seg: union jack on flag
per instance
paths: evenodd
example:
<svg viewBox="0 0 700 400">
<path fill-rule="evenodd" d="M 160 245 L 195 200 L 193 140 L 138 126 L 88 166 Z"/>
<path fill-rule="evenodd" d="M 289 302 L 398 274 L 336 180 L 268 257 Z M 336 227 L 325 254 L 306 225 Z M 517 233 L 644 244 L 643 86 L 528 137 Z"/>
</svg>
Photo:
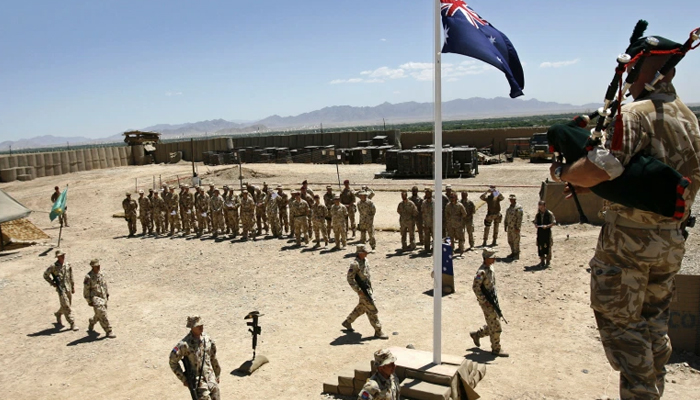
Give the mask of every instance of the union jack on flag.
<svg viewBox="0 0 700 400">
<path fill-rule="evenodd" d="M 524 73 L 517 53 L 513 45 L 507 37 L 477 13 L 462 0 L 441 0 L 440 8 L 445 40 L 441 53 L 456 53 L 481 60 L 501 70 L 506 76 L 510 86 L 510 97 L 514 98 L 523 95 L 524 81 Z"/>
</svg>

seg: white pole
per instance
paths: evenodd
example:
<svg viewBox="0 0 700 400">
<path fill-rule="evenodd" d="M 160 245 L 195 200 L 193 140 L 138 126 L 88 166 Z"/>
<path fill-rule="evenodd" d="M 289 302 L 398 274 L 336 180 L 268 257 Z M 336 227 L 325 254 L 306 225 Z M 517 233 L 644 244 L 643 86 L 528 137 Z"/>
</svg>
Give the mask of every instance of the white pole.
<svg viewBox="0 0 700 400">
<path fill-rule="evenodd" d="M 435 182 L 434 193 L 434 244 L 433 249 L 434 287 L 433 294 L 434 302 L 433 335 L 433 362 L 441 365 L 441 326 L 442 282 L 442 167 L 442 129 L 441 106 L 441 50 L 442 44 L 441 37 L 442 25 L 440 8 L 441 4 L 440 0 L 435 0 L 434 64 L 434 178 Z"/>
</svg>

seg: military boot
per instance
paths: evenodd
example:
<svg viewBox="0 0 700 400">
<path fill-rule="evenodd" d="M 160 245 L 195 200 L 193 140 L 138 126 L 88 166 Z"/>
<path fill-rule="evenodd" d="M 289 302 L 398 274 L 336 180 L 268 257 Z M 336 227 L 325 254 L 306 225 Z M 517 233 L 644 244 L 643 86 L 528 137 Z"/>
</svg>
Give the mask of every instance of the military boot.
<svg viewBox="0 0 700 400">
<path fill-rule="evenodd" d="M 476 347 L 480 347 L 480 339 L 477 335 L 477 332 L 470 332 L 470 336 L 472 339 Z"/>
<path fill-rule="evenodd" d="M 342 324 L 343 327 L 347 330 L 351 332 L 355 330 L 353 329 L 351 323 L 349 321 L 345 320 Z"/>
<path fill-rule="evenodd" d="M 375 331 L 374 337 L 376 338 L 385 340 L 389 338 L 382 330 L 378 330 L 380 331 Z"/>
<path fill-rule="evenodd" d="M 56 324 L 59 326 L 63 326 L 61 316 L 61 314 L 57 312 L 54 314 L 56 318 Z"/>
<path fill-rule="evenodd" d="M 492 353 L 494 356 L 501 357 L 509 357 L 509 354 L 504 352 L 501 350 L 497 351 L 492 351 Z"/>
<path fill-rule="evenodd" d="M 88 332 L 93 332 L 94 330 L 95 321 L 91 318 L 89 319 Z"/>
<path fill-rule="evenodd" d="M 70 323 L 70 329 L 73 331 L 77 331 L 78 329 L 79 328 L 75 325 L 74 321 L 73 323 Z"/>
<path fill-rule="evenodd" d="M 116 335 L 111 331 L 107 332 L 106 333 L 106 337 L 109 338 L 116 338 Z"/>
<path fill-rule="evenodd" d="M 498 240 L 494 239 L 491 244 L 492 248 L 494 246 L 497 246 L 497 241 Z"/>
</svg>

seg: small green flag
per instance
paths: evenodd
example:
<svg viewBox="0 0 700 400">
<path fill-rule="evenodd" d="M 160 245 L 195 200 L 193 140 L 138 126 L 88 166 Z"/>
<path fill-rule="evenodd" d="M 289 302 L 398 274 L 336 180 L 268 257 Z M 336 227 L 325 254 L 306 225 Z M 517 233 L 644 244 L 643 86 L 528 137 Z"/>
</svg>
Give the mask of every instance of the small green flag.
<svg viewBox="0 0 700 400">
<path fill-rule="evenodd" d="M 67 192 L 68 188 L 66 188 L 61 194 L 56 201 L 53 206 L 49 216 L 51 221 L 52 221 L 56 218 L 64 213 L 66 208 Z"/>
</svg>

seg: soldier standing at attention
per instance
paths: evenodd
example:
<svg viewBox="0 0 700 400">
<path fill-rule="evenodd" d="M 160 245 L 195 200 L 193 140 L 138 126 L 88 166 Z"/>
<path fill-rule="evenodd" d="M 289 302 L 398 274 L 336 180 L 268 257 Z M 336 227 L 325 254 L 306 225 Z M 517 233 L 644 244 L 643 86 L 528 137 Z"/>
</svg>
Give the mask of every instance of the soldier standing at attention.
<svg viewBox="0 0 700 400">
<path fill-rule="evenodd" d="M 360 316 L 366 313 L 370 323 L 374 328 L 375 332 L 374 337 L 382 339 L 388 339 L 387 335 L 383 333 L 381 324 L 378 318 L 378 311 L 374 303 L 370 274 L 370 266 L 366 257 L 368 253 L 366 249 L 365 245 L 358 245 L 356 249 L 356 258 L 351 264 L 347 274 L 347 280 L 352 289 L 359 295 L 359 303 L 342 324 L 348 331 L 354 331 L 351 324 Z"/>
<path fill-rule="evenodd" d="M 413 250 L 416 248 L 415 241 L 415 234 L 414 230 L 415 224 L 415 219 L 418 213 L 418 211 L 414 203 L 408 200 L 407 191 L 405 190 L 401 190 L 402 201 L 398 205 L 397 212 L 400 216 L 400 229 L 402 245 L 402 250 Z M 407 245 L 407 234 L 410 240 L 410 246 Z"/>
<path fill-rule="evenodd" d="M 279 217 L 279 203 L 280 197 L 270 188 L 266 193 L 265 201 L 266 205 L 266 210 L 268 222 L 272 232 L 272 236 L 275 238 L 282 238 L 282 229 Z"/>
<path fill-rule="evenodd" d="M 347 235 L 347 230 L 350 229 L 352 230 L 352 237 L 355 238 L 356 226 L 355 220 L 356 204 L 356 200 L 354 192 L 349 185 L 350 184 L 349 180 L 344 180 L 344 187 L 340 195 L 340 200 L 342 204 L 346 207 L 348 216 L 349 222 L 346 222 L 346 237 Z"/>
<path fill-rule="evenodd" d="M 66 213 L 67 206 L 66 206 L 62 213 L 57 217 L 59 217 L 59 221 L 62 227 L 63 226 L 68 227 Z M 51 197 L 51 202 L 54 203 L 56 202 L 61 193 L 58 186 L 55 186 L 54 190 L 55 190 Z"/>
<path fill-rule="evenodd" d="M 317 194 L 313 196 L 315 202 L 311 209 L 313 227 L 315 238 L 316 243 L 315 248 L 320 246 L 321 235 L 322 235 L 326 246 L 328 246 L 328 234 L 326 222 L 325 218 L 329 212 L 325 205 L 320 203 L 320 196 Z"/>
<path fill-rule="evenodd" d="M 75 293 L 72 269 L 69 264 L 65 263 L 65 252 L 58 250 L 54 253 L 57 261 L 45 270 L 43 277 L 48 283 L 55 288 L 58 294 L 60 307 L 58 311 L 54 314 L 56 318 L 56 322 L 59 327 L 62 326 L 61 315 L 65 316 L 66 320 L 70 325 L 70 329 L 74 331 L 79 330 L 76 326 L 71 307 L 72 303 L 72 294 Z"/>
<path fill-rule="evenodd" d="M 466 216 L 466 211 L 461 203 L 457 202 L 457 196 L 455 192 L 450 193 L 450 203 L 446 206 L 445 213 L 445 218 L 447 226 L 447 235 L 452 238 L 451 242 L 451 246 L 454 251 L 456 241 L 460 244 L 456 252 L 463 253 L 464 251 L 464 245 L 465 241 L 464 232 L 464 228 Z"/>
<path fill-rule="evenodd" d="M 465 225 L 466 230 L 468 237 L 470 246 L 469 250 L 472 250 L 475 244 L 474 239 L 474 225 L 473 221 L 476 210 L 475 204 L 470 200 L 468 198 L 468 194 L 466 190 L 461 192 L 461 198 L 460 202 L 464 207 L 466 212 Z"/>
<path fill-rule="evenodd" d="M 89 319 L 88 331 L 93 332 L 94 326 L 98 321 L 105 332 L 107 338 L 115 338 L 107 316 L 107 303 L 109 299 L 108 287 L 103 275 L 100 272 L 100 263 L 98 259 L 92 259 L 90 265 L 92 270 L 85 276 L 84 280 L 83 295 L 89 306 L 93 307 L 94 313 L 94 317 Z"/>
<path fill-rule="evenodd" d="M 486 247 L 489 235 L 489 231 L 492 223 L 494 224 L 493 239 L 491 246 L 496 246 L 499 226 L 502 220 L 501 207 L 500 202 L 504 200 L 504 196 L 500 192 L 496 190 L 496 187 L 492 185 L 489 190 L 480 196 L 480 199 L 487 203 L 487 214 L 484 221 L 484 234 L 482 247 Z"/>
<path fill-rule="evenodd" d="M 256 206 L 255 211 L 255 217 L 256 221 L 257 231 L 255 235 L 262 235 L 263 228 L 266 234 L 269 232 L 269 226 L 268 226 L 264 200 L 265 196 L 265 193 L 261 191 L 261 189 L 256 186 L 252 186 L 253 190 L 251 194 Z"/>
<path fill-rule="evenodd" d="M 374 231 L 374 217 L 376 213 L 376 208 L 373 202 L 368 199 L 368 193 L 363 191 L 359 192 L 360 201 L 357 205 L 359 216 L 359 223 L 358 227 L 361 234 L 360 242 L 365 245 L 367 238 L 367 234 L 369 237 L 369 244 L 374 251 L 376 247 L 376 243 Z"/>
<path fill-rule="evenodd" d="M 421 210 L 423 226 L 419 228 L 423 230 L 424 246 L 425 251 L 431 251 L 432 236 L 433 237 L 434 204 L 432 196 L 432 190 L 429 188 L 425 188 L 424 191 L 425 192 L 424 199 L 421 205 Z"/>
<path fill-rule="evenodd" d="M 238 210 L 240 203 L 238 196 L 234 192 L 233 188 L 230 188 L 224 197 L 225 205 L 225 211 L 226 225 L 227 229 L 226 232 L 231 234 L 234 238 L 238 235 L 239 231 L 239 217 Z"/>
<path fill-rule="evenodd" d="M 399 380 L 395 373 L 396 367 L 395 363 L 396 359 L 389 349 L 383 349 L 374 353 L 374 364 L 376 367 L 376 371 L 367 381 L 358 395 L 358 400 L 400 400 L 400 385 Z"/>
<path fill-rule="evenodd" d="M 332 231 L 332 221 L 331 217 L 330 210 L 333 205 L 334 193 L 333 195 L 332 186 L 328 185 L 326 188 L 326 192 L 323 196 L 323 200 L 325 205 L 329 211 L 326 218 L 327 226 L 329 236 Z"/>
<path fill-rule="evenodd" d="M 304 180 L 300 189 L 300 191 L 304 191 L 307 193 L 313 198 L 314 194 L 313 189 L 312 191 L 309 187 L 308 189 L 308 181 L 306 180 Z"/>
<path fill-rule="evenodd" d="M 211 199 L 214 195 L 215 185 L 213 182 L 209 182 L 209 190 L 206 192 L 208 196 L 210 201 L 211 201 Z M 209 231 L 213 233 L 213 217 L 211 212 L 209 212 L 207 218 L 207 223 L 209 227 Z"/>
<path fill-rule="evenodd" d="M 155 225 L 156 235 L 160 235 L 161 233 L 165 233 L 164 224 L 164 215 L 166 211 L 166 207 L 163 199 L 159 196 L 159 192 L 155 191 L 152 201 L 153 212 Z"/>
<path fill-rule="evenodd" d="M 313 207 L 314 203 L 313 195 L 308 192 L 303 186 L 299 192 L 302 200 L 306 202 L 309 206 L 309 211 Z M 307 237 L 312 238 L 312 225 L 311 216 L 309 212 L 309 216 L 306 221 L 307 233 Z"/>
<path fill-rule="evenodd" d="M 366 185 L 362 185 L 361 189 L 363 189 L 360 191 L 364 191 L 368 196 L 368 200 L 372 200 L 375 195 L 375 192 Z"/>
<path fill-rule="evenodd" d="M 301 247 L 301 239 L 303 235 L 305 244 L 309 243 L 307 220 L 310 213 L 310 208 L 307 202 L 300 197 L 301 193 L 296 190 L 292 192 L 293 198 L 292 202 L 290 204 L 290 215 L 294 220 L 294 229 L 296 245 Z"/>
<path fill-rule="evenodd" d="M 131 195 L 128 191 L 125 198 L 122 203 L 125 215 L 125 219 L 127 222 L 129 233 L 128 237 L 133 237 L 137 231 L 136 224 L 138 205 L 136 201 L 131 199 Z"/>
<path fill-rule="evenodd" d="M 210 209 L 212 224 L 212 233 L 214 238 L 218 237 L 219 232 L 223 233 L 225 228 L 224 225 L 223 213 L 224 207 L 224 199 L 220 196 L 220 192 L 218 188 L 214 188 L 214 196 L 210 198 Z"/>
<path fill-rule="evenodd" d="M 282 185 L 277 185 L 276 189 L 277 191 L 278 199 L 279 219 L 284 229 L 284 233 L 289 234 L 290 230 L 289 217 L 288 211 L 289 197 L 284 191 Z"/>
<path fill-rule="evenodd" d="M 470 335 L 477 347 L 480 347 L 480 338 L 490 336 L 492 354 L 501 357 L 506 357 L 510 356 L 502 351 L 500 343 L 500 337 L 502 330 L 498 315 L 495 310 L 492 304 L 488 301 L 484 292 L 489 291 L 496 299 L 496 284 L 495 273 L 493 266 L 495 259 L 495 252 L 485 249 L 483 252 L 483 263 L 477 272 L 473 282 L 473 289 L 486 320 L 486 324 L 482 328 L 475 332 L 470 332 Z"/>
<path fill-rule="evenodd" d="M 169 190 L 168 185 L 164 184 L 162 186 L 162 192 L 161 196 L 163 200 L 166 207 L 164 222 L 164 226 L 163 233 L 165 234 L 169 229 L 169 222 L 170 218 L 169 209 L 169 204 L 171 195 Z"/>
<path fill-rule="evenodd" d="M 240 203 L 240 214 L 242 229 L 242 240 L 248 240 L 250 232 L 252 232 L 254 238 L 256 235 L 254 227 L 255 221 L 255 202 L 250 198 L 247 190 L 243 190 L 241 194 L 242 197 Z"/>
<path fill-rule="evenodd" d="M 330 212 L 332 219 L 332 224 L 335 242 L 334 249 L 341 249 L 341 243 L 343 250 L 347 244 L 347 207 L 346 207 L 340 203 L 340 196 L 336 193 L 333 199 L 334 204 L 331 208 Z"/>
<path fill-rule="evenodd" d="M 183 192 L 180 197 L 181 211 L 182 218 L 182 222 L 185 235 L 188 235 L 192 230 L 196 230 L 195 216 L 193 211 L 194 207 L 194 196 L 190 191 L 189 185 L 183 185 Z"/>
<path fill-rule="evenodd" d="M 504 224 L 504 228 L 507 234 L 507 238 L 511 249 L 511 253 L 507 257 L 515 260 L 519 259 L 520 247 L 520 233 L 523 216 L 523 209 L 517 202 L 516 195 L 512 194 L 509 197 L 510 205 L 506 212 Z"/>
<path fill-rule="evenodd" d="M 149 234 L 152 234 L 154 229 L 154 218 L 152 202 L 153 201 L 154 189 L 150 188 L 149 190 L 148 188 L 149 193 L 147 197 L 151 203 L 151 209 L 149 210 L 150 216 L 149 223 L 150 221 L 149 228 Z"/>
<path fill-rule="evenodd" d="M 208 223 L 209 207 L 210 199 L 206 192 L 200 187 L 198 191 L 198 194 L 195 198 L 195 206 L 197 217 L 197 225 L 198 227 L 196 236 L 201 237 L 205 228 L 206 228 Z M 211 232 L 211 226 L 209 226 L 209 232 Z"/>
<path fill-rule="evenodd" d="M 188 379 L 196 386 L 192 388 L 195 392 L 198 400 L 220 400 L 220 394 L 219 385 L 221 369 L 216 355 L 217 351 L 215 342 L 205 333 L 202 319 L 197 315 L 187 318 L 187 327 L 190 331 L 172 350 L 169 357 L 169 362 L 171 369 L 184 386 L 189 387 Z M 182 371 L 179 361 L 183 360 L 186 370 Z M 189 378 L 186 374 L 190 374 Z"/>
<path fill-rule="evenodd" d="M 174 190 L 174 186 L 170 186 L 170 196 L 168 206 L 169 206 L 170 224 L 170 236 L 174 235 L 175 228 L 180 232 L 181 228 L 178 211 L 179 205 L 179 196 Z"/>
<path fill-rule="evenodd" d="M 179 188 L 180 188 L 178 205 L 179 207 L 179 216 L 183 232 L 189 230 L 187 229 L 188 225 L 185 203 L 185 190 L 186 184 L 180 184 Z"/>
<path fill-rule="evenodd" d="M 546 208 L 546 202 L 542 200 L 538 204 L 538 211 L 533 222 L 537 229 L 537 241 L 538 255 L 540 258 L 540 266 L 550 266 L 551 254 L 553 242 L 553 238 L 551 232 L 551 228 L 556 225 L 556 220 L 554 214 Z"/>
<path fill-rule="evenodd" d="M 152 226 L 150 221 L 151 217 L 151 208 L 152 208 L 150 200 L 144 194 L 144 190 L 139 190 L 139 197 L 138 201 L 139 211 L 139 217 L 141 221 L 142 231 L 142 237 L 147 233 L 152 234 L 152 230 L 149 231 L 149 226 Z"/>
<path fill-rule="evenodd" d="M 416 229 L 418 232 L 419 244 L 423 244 L 422 214 L 420 211 L 423 200 L 418 194 L 418 186 L 413 186 L 411 190 L 412 195 L 409 199 L 415 204 L 418 211 L 419 211 L 416 218 Z"/>
</svg>

